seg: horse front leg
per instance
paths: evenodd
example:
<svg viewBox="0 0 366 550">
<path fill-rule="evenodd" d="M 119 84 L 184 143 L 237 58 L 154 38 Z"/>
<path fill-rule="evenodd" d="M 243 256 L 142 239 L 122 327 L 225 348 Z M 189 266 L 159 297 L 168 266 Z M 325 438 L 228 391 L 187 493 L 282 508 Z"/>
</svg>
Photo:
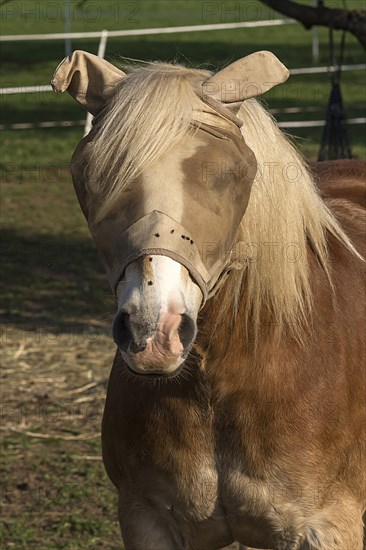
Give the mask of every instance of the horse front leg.
<svg viewBox="0 0 366 550">
<path fill-rule="evenodd" d="M 316 519 L 312 520 L 304 531 L 304 540 L 300 547 L 300 550 L 365 550 L 364 531 L 364 522 L 362 516 L 362 509 L 360 505 L 342 494 L 336 494 L 337 501 L 331 507 L 321 512 Z"/>
<path fill-rule="evenodd" d="M 160 513 L 150 507 L 138 504 L 128 505 L 120 499 L 118 508 L 121 533 L 124 544 L 125 550 L 190 550 L 189 544 L 183 537 L 174 521 L 170 518 L 162 517 Z"/>
<path fill-rule="evenodd" d="M 119 504 L 119 521 L 125 550 L 215 550 L 219 550 L 217 546 L 213 546 L 204 544 L 204 549 L 201 543 L 197 543 L 196 537 L 183 534 L 181 529 L 171 516 L 166 515 L 162 516 L 160 512 L 149 506 L 135 504 L 131 507 L 131 503 L 128 504 L 120 499 Z M 227 546 L 220 548 L 220 550 L 254 550 L 243 545 L 238 542 L 235 542 Z"/>
</svg>

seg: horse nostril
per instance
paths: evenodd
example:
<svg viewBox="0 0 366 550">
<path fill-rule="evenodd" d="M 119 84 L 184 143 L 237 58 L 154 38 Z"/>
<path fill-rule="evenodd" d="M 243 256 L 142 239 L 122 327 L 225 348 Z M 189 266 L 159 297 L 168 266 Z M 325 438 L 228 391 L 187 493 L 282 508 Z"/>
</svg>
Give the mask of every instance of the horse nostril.
<svg viewBox="0 0 366 550">
<path fill-rule="evenodd" d="M 119 311 L 116 315 L 114 319 L 112 329 L 113 337 L 114 341 L 121 350 L 127 351 L 129 345 L 132 339 L 132 335 L 130 327 L 129 318 L 129 314 Z"/>
<path fill-rule="evenodd" d="M 178 332 L 180 340 L 185 350 L 190 347 L 194 340 L 196 335 L 196 325 L 192 318 L 188 314 L 184 314 L 180 317 L 182 317 L 181 322 L 178 328 Z"/>
<path fill-rule="evenodd" d="M 144 350 L 146 346 L 146 339 L 144 326 L 142 326 L 131 319 L 130 315 L 120 310 L 116 315 L 113 323 L 112 330 L 114 342 L 115 342 L 121 351 L 126 352 L 128 351 L 135 354 Z"/>
</svg>

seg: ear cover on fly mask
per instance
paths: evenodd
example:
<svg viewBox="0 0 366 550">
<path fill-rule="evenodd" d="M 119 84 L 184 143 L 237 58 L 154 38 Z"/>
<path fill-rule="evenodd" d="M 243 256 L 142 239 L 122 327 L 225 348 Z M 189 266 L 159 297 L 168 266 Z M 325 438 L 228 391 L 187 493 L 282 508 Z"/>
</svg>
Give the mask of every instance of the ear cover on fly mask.
<svg viewBox="0 0 366 550">
<path fill-rule="evenodd" d="M 95 116 L 103 109 L 107 100 L 113 93 L 115 87 L 126 74 L 105 60 L 99 57 L 84 51 L 76 50 L 70 56 L 63 59 L 56 69 L 51 82 L 54 92 L 62 92 L 66 91 L 83 107 L 90 113 Z"/>
<path fill-rule="evenodd" d="M 239 107 L 244 100 L 262 95 L 273 87 L 286 81 L 290 74 L 289 70 L 282 64 L 274 54 L 268 51 L 260 51 L 249 55 L 234 62 L 221 70 L 203 83 L 202 87 L 204 100 L 213 99 L 230 106 L 235 104 Z"/>
<path fill-rule="evenodd" d="M 230 269 L 243 267 L 236 254 L 235 238 L 249 200 L 251 186 L 255 176 L 256 165 L 255 156 L 244 140 L 239 128 L 242 123 L 235 115 L 236 110 L 246 99 L 260 95 L 288 78 L 289 72 L 271 52 L 257 52 L 235 62 L 204 81 L 193 102 L 191 123 L 197 127 L 197 139 L 206 144 L 205 154 L 217 140 L 223 140 L 214 160 L 221 166 L 228 166 L 235 150 L 244 170 L 238 181 L 228 172 L 224 187 L 220 188 L 221 183 L 213 182 L 212 189 L 205 189 L 202 201 L 194 201 L 193 194 L 202 194 L 202 183 L 196 173 L 188 179 L 192 189 L 186 189 L 187 213 L 183 219 L 178 219 L 170 204 L 163 205 L 160 210 L 140 210 L 135 215 L 123 193 L 110 210 L 100 215 L 103 200 L 98 192 L 98 186 L 87 186 L 88 149 L 92 150 L 94 141 L 103 123 L 102 117 L 89 135 L 82 140 L 74 154 L 72 164 L 72 173 L 75 190 L 106 270 L 113 293 L 128 264 L 146 254 L 164 254 L 183 264 L 202 290 L 204 301 L 215 292 Z M 69 57 L 64 59 L 57 68 L 52 80 L 53 89 L 58 92 L 66 91 L 93 115 L 108 111 L 108 101 L 119 88 L 126 75 L 107 61 L 86 52 L 76 51 Z M 202 243 L 211 243 L 213 233 L 215 243 L 221 244 L 212 253 L 204 255 Z M 207 214 L 207 203 L 213 205 L 226 219 L 217 220 L 212 212 Z M 215 218 L 215 228 L 209 225 Z M 221 200 L 224 195 L 228 198 L 225 203 Z M 204 157 L 200 164 L 208 162 Z"/>
</svg>

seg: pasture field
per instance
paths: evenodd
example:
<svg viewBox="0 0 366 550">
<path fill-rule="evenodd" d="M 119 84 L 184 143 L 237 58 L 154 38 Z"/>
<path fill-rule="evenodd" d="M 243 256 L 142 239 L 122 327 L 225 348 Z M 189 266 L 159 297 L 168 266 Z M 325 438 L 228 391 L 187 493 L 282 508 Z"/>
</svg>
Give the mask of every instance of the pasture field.
<svg viewBox="0 0 366 550">
<path fill-rule="evenodd" d="M 1 96 L 1 123 L 7 128 L 0 131 L 2 196 L 2 314 L 1 501 L 3 522 L 0 535 L 0 548 L 49 550 L 54 549 L 121 549 L 117 519 L 116 495 L 102 467 L 99 431 L 108 376 L 114 353 L 110 330 L 115 304 L 73 191 L 68 169 L 69 159 L 83 132 L 83 126 L 10 130 L 9 125 L 16 123 L 51 121 L 80 121 L 86 116 L 70 97 L 47 93 Z M 119 56 L 145 60 L 150 59 L 174 60 L 213 69 L 259 49 L 270 49 L 290 68 L 311 66 L 311 33 L 298 25 L 280 27 L 108 39 L 106 59 L 123 61 Z M 227 2 L 163 1 L 116 2 L 108 0 L 88 1 L 79 9 L 76 1 L 70 1 L 72 31 L 83 31 L 124 29 L 276 18 L 281 17 L 256 1 Z M 2 70 L 0 87 L 47 84 L 55 68 L 64 55 L 64 41 L 3 43 L 1 52 Z M 288 83 L 269 92 L 265 98 L 270 108 L 301 107 L 321 109 L 313 112 L 276 115 L 279 120 L 319 120 L 323 118 L 329 94 L 329 80 L 326 74 L 292 77 Z M 3 34 L 63 32 L 62 12 L 63 2 L 5 2 L 0 13 Z M 342 75 L 344 101 L 349 117 L 364 116 L 365 78 L 361 72 L 347 72 Z M 309 159 L 316 159 L 322 128 L 294 129 L 298 145 Z M 364 128 L 352 125 L 349 129 L 354 155 L 365 158 Z M 354 38 L 348 36 L 345 63 L 363 63 L 364 53 Z M 320 29 L 320 65 L 326 65 L 328 57 L 327 30 Z M 73 48 L 97 52 L 98 39 L 73 40 Z M 348 7 L 360 7 L 360 1 L 348 1 Z M 341 0 L 334 0 L 328 5 L 341 6 Z"/>
</svg>

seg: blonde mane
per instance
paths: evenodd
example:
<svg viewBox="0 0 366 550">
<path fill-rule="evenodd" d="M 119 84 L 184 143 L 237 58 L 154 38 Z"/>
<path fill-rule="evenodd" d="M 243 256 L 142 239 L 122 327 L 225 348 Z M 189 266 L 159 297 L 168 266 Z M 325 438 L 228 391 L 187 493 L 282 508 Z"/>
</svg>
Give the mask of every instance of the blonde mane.
<svg viewBox="0 0 366 550">
<path fill-rule="evenodd" d="M 187 68 L 183 66 L 154 62 L 141 67 L 134 67 L 117 88 L 106 109 L 106 113 L 97 122 L 93 139 L 93 153 L 86 166 L 88 185 L 99 193 L 101 207 L 97 217 L 101 219 L 115 202 L 120 192 L 134 179 L 161 156 L 179 142 L 191 129 L 193 104 L 202 84 L 211 74 L 206 71 Z"/>
<path fill-rule="evenodd" d="M 331 282 L 327 245 L 327 231 L 339 239 L 348 249 L 357 254 L 352 244 L 318 194 L 316 186 L 303 158 L 280 130 L 272 117 L 257 100 L 246 100 L 237 114 L 243 122 L 242 132 L 245 140 L 256 156 L 258 167 L 248 206 L 238 232 L 238 242 L 244 243 L 244 253 L 247 258 L 244 270 L 233 272 L 220 293 L 221 316 L 227 315 L 229 309 L 235 315 L 245 283 L 246 307 L 244 323 L 258 335 L 264 312 L 270 311 L 279 329 L 288 328 L 297 337 L 309 316 L 312 304 L 312 292 L 309 281 L 308 243 L 310 243 Z M 100 217 L 107 211 L 125 186 L 161 155 L 184 138 L 190 128 L 194 98 L 199 94 L 200 84 L 212 73 L 169 64 L 151 63 L 128 74 L 111 100 L 93 138 L 93 153 L 88 165 L 88 173 L 94 175 L 88 182 L 101 193 L 103 207 Z"/>
<path fill-rule="evenodd" d="M 244 243 L 242 253 L 247 257 L 246 270 L 234 272 L 222 294 L 222 316 L 231 307 L 236 314 L 244 282 L 246 298 L 245 327 L 250 328 L 255 342 L 263 321 L 263 314 L 269 312 L 280 333 L 286 328 L 289 333 L 301 340 L 301 332 L 307 324 L 312 306 L 312 291 L 309 280 L 308 244 L 310 244 L 332 285 L 327 245 L 327 233 L 332 234 L 353 253 L 360 257 L 353 245 L 319 195 L 314 179 L 304 159 L 281 130 L 272 116 L 256 99 L 243 102 L 238 115 L 243 122 L 242 131 L 243 137 L 256 156 L 258 168 L 251 192 L 249 203 L 239 229 L 238 242 Z"/>
</svg>

